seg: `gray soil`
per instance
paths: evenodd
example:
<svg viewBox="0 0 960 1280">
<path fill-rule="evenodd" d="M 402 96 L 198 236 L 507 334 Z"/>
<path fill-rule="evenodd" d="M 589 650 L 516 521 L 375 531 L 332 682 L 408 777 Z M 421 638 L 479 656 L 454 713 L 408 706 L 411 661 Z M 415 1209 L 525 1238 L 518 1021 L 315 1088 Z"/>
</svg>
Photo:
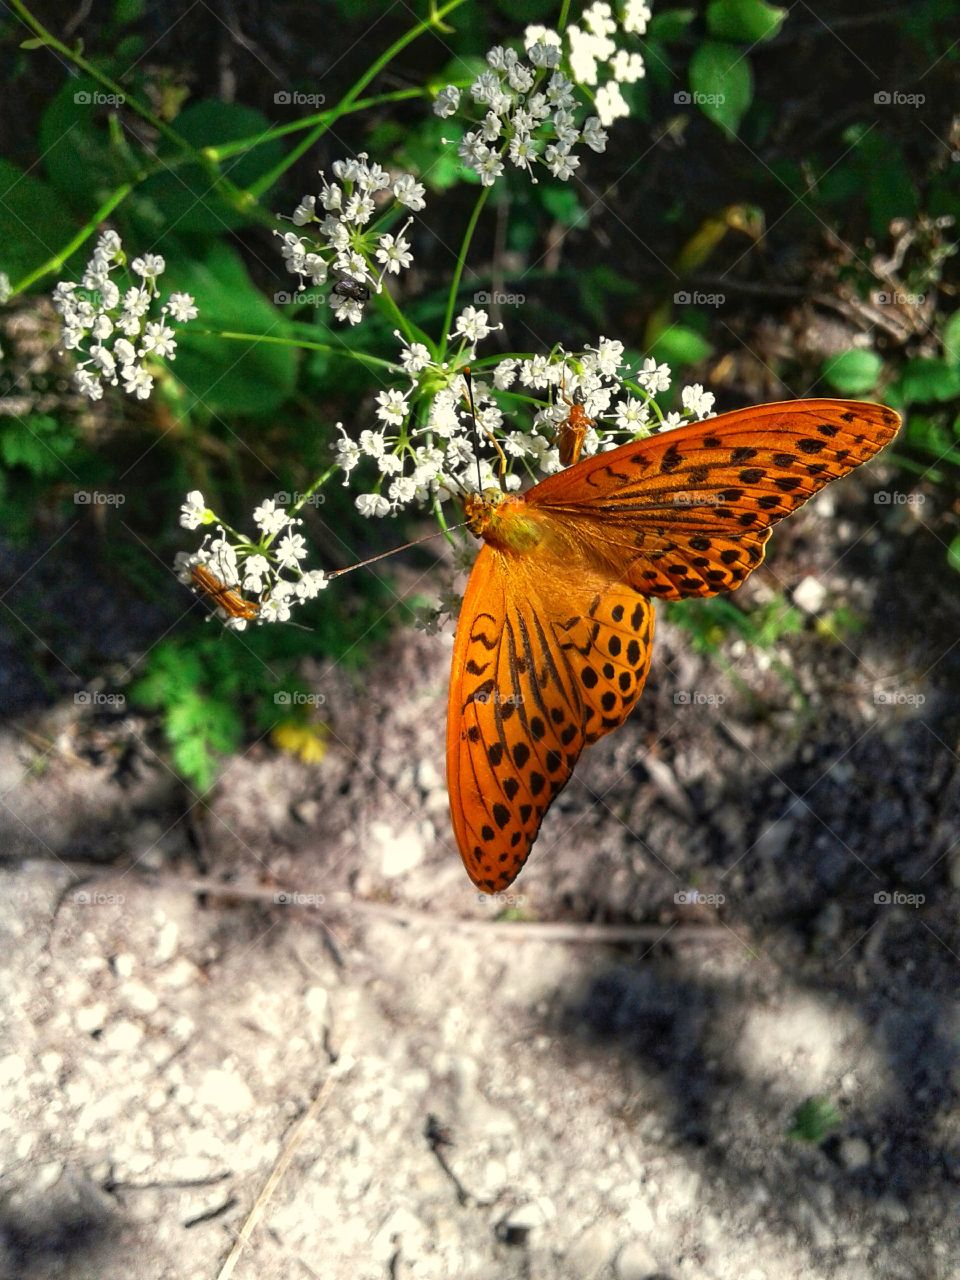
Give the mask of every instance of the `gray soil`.
<svg viewBox="0 0 960 1280">
<path fill-rule="evenodd" d="M 331 744 L 322 764 L 307 767 L 259 742 L 229 761 L 208 804 L 197 805 L 166 764 L 154 726 L 131 711 L 79 707 L 66 691 L 39 708 L 19 633 L 2 636 L 11 720 L 0 738 L 0 1276 L 28 1280 L 215 1280 L 257 1205 L 233 1273 L 242 1279 L 421 1280 L 444 1277 L 714 1280 L 960 1280 L 960 939 L 958 599 L 924 508 L 881 509 L 870 500 L 883 470 L 821 499 L 777 533 L 772 559 L 741 592 L 745 604 L 806 583 L 807 625 L 768 651 L 726 639 L 716 656 L 698 655 L 687 631 L 662 618 L 649 689 L 627 725 L 588 752 L 551 814 L 510 900 L 480 900 L 464 875 L 449 832 L 442 768 L 448 636 L 399 632 L 361 678 L 320 663 L 305 674 L 324 697 Z M 140 613 L 136 642 L 123 632 L 123 605 L 86 563 L 80 606 L 69 537 L 33 568 L 41 548 L 4 557 L 2 587 L 13 610 L 26 585 L 50 595 L 49 644 L 82 680 L 148 646 L 169 624 Z M 838 1123 L 813 1143 L 788 1136 L 795 1110 L 811 1097 L 829 1099 Z M 864 623 L 835 639 L 822 620 L 843 604 Z"/>
</svg>

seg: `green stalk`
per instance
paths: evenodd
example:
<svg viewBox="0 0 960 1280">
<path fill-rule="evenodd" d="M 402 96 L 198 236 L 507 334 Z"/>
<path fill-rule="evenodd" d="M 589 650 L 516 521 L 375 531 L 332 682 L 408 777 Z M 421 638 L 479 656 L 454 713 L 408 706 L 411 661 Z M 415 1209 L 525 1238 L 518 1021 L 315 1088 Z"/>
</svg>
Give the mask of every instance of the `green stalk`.
<svg viewBox="0 0 960 1280">
<path fill-rule="evenodd" d="M 439 361 L 443 360 L 447 351 L 448 337 L 451 326 L 461 279 L 466 261 L 466 257 L 482 211 L 492 187 L 483 187 L 470 216 L 458 256 L 449 292 L 443 323 L 443 330 L 439 340 Z"/>
<path fill-rule="evenodd" d="M 371 367 L 387 369 L 391 374 L 401 373 L 401 368 L 393 362 L 358 351 L 344 345 L 324 343 L 304 339 L 270 335 L 195 328 L 188 330 L 191 335 L 216 337 L 228 340 L 246 341 L 254 344 L 263 343 L 337 354 Z"/>
<path fill-rule="evenodd" d="M 135 187 L 136 181 L 130 181 L 117 188 L 98 209 L 93 216 L 70 241 L 63 249 L 20 280 L 11 290 L 11 297 L 23 292 L 38 280 L 48 274 L 58 272 L 72 255 L 97 229 L 100 223 L 108 217 L 112 211 L 122 203 Z"/>
</svg>

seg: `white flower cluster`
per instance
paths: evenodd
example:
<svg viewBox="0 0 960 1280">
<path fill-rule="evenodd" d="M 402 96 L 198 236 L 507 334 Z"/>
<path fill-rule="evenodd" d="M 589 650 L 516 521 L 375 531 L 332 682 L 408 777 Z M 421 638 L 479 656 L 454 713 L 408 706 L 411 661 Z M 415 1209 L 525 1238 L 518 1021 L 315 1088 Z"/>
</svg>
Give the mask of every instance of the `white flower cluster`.
<svg viewBox="0 0 960 1280">
<path fill-rule="evenodd" d="M 174 360 L 177 345 L 171 321 L 184 324 L 198 316 L 193 297 L 185 293 L 174 293 L 157 309 L 153 306 L 161 294 L 156 281 L 166 268 L 162 256 L 149 253 L 133 259 L 129 267 L 137 282 L 122 290 L 111 274 L 125 267 L 126 259 L 118 233 L 108 230 L 101 233 L 80 284 L 60 281 L 53 292 L 53 303 L 63 322 L 61 339 L 63 348 L 84 355 L 73 375 L 78 391 L 94 402 L 103 396 L 103 382 L 116 387 L 122 382 L 124 391 L 141 400 L 149 398 L 155 379 L 147 366 L 156 360 Z"/>
<path fill-rule="evenodd" d="M 265 499 L 252 515 L 261 536 L 257 543 L 251 543 L 236 534 L 231 542 L 226 530 L 206 504 L 202 492 L 190 491 L 181 507 L 180 526 L 193 530 L 203 525 L 217 523 L 218 537 L 206 540 L 197 552 L 177 554 L 175 564 L 179 580 L 208 596 L 218 615 L 230 629 L 244 630 L 250 620 L 258 624 L 289 621 L 293 607 L 317 596 L 328 584 L 328 577 L 321 570 L 305 570 L 301 563 L 308 553 L 307 543 L 296 527 L 303 522 L 277 505 L 274 499 Z M 212 574 L 213 590 L 202 585 L 195 572 L 198 566 Z M 250 592 L 254 599 L 243 596 Z"/>
<path fill-rule="evenodd" d="M 383 517 L 412 505 L 428 507 L 469 492 L 502 485 L 508 490 L 519 490 L 524 478 L 533 480 L 561 469 L 558 440 L 575 404 L 589 419 L 580 451 L 583 457 L 711 414 L 714 397 L 698 385 L 685 388 L 680 396 L 684 411 L 664 415 L 654 398 L 671 387 L 670 367 L 648 358 L 635 374 L 626 366 L 623 343 L 601 337 L 596 346 L 574 355 L 560 351 L 524 359 L 506 358 L 473 374 L 472 385 L 475 426 L 463 368 L 474 363 L 476 344 L 492 332 L 486 313 L 469 306 L 458 318 L 454 337 L 460 338 L 460 349 L 448 363 L 437 364 L 423 344 L 406 345 L 400 360 L 411 382 L 406 390 L 388 389 L 377 393 L 377 427 L 364 429 L 355 440 L 342 427 L 336 455 L 347 485 L 355 468 L 368 459 L 379 474 L 373 490 L 356 496 L 356 506 L 364 516 Z M 521 428 L 506 419 L 505 412 L 513 400 L 526 411 L 532 398 L 541 404 Z"/>
<path fill-rule="evenodd" d="M 525 171 L 535 183 L 534 165 L 543 165 L 554 177 L 567 181 L 581 163 L 573 149 L 580 141 L 599 153 L 605 149 L 607 138 L 596 115 L 589 118 L 579 127 L 575 113 L 583 105 L 576 95 L 574 83 L 558 68 L 561 57 L 560 45 L 546 38 L 530 40 L 526 47 L 526 63 L 514 49 L 496 46 L 487 53 L 488 68 L 476 78 L 468 91 L 475 107 L 485 112 L 475 129 L 468 130 L 459 143 L 458 153 L 466 165 L 478 175 L 483 186 L 492 186 L 504 171 L 504 160 Z M 461 92 L 451 84 L 440 91 L 433 106 L 435 113 L 445 119 L 455 114 L 460 107 Z"/>
<path fill-rule="evenodd" d="M 568 51 L 567 56 L 572 77 L 578 84 L 596 88 L 594 98 L 597 114 L 602 125 L 608 126 L 631 113 L 620 86 L 635 83 L 646 74 L 642 56 L 638 50 L 625 47 L 623 37 L 644 35 L 652 10 L 641 0 L 626 0 L 619 25 L 610 4 L 598 0 L 583 11 L 581 24 L 570 24 L 565 31 Z M 559 46 L 562 42 L 557 34 L 541 27 L 527 28 L 526 39 L 553 40 Z"/>
<path fill-rule="evenodd" d="M 411 265 L 412 255 L 405 234 L 411 218 L 394 234 L 382 229 L 394 217 L 398 204 L 416 212 L 425 208 L 425 188 L 410 174 L 402 174 L 392 180 L 387 171 L 361 153 L 354 158 L 336 161 L 332 166 L 336 181 L 328 183 L 321 170 L 322 190 L 319 195 L 305 195 L 291 217 L 297 227 L 317 226 L 320 241 L 312 241 L 291 231 L 283 234 L 281 251 L 288 271 L 315 285 L 325 284 L 332 269 L 341 279 L 332 286 L 331 301 L 337 320 L 358 324 L 369 288 L 380 291 L 385 274 L 397 274 Z"/>
</svg>

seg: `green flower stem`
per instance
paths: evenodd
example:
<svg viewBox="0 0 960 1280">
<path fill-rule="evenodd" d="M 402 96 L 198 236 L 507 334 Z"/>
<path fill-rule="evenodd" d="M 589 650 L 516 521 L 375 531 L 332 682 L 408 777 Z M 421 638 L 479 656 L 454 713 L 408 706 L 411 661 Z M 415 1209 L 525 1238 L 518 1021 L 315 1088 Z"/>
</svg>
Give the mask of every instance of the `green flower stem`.
<svg viewBox="0 0 960 1280">
<path fill-rule="evenodd" d="M 439 339 L 439 360 L 443 360 L 447 350 L 448 339 L 461 280 L 471 242 L 484 206 L 492 188 L 483 187 L 472 212 L 465 231 L 451 283 L 443 324 L 443 330 Z"/>
<path fill-rule="evenodd" d="M 281 336 L 195 328 L 190 328 L 189 333 L 194 335 L 215 337 L 224 339 L 293 347 L 341 355 L 370 367 L 386 369 L 392 374 L 397 374 L 403 371 L 396 363 L 338 344 L 324 343 L 298 338 L 290 338 Z"/>
<path fill-rule="evenodd" d="M 123 202 L 135 187 L 137 181 L 130 181 L 117 188 L 98 209 L 91 219 L 84 225 L 62 250 L 17 282 L 11 291 L 11 297 L 25 291 L 37 281 L 47 275 L 59 271 L 76 250 L 81 247 L 88 238 L 94 234 L 101 222 L 109 216 L 111 212 Z"/>
<path fill-rule="evenodd" d="M 435 10 L 400 37 L 382 53 L 360 77 L 346 94 L 336 108 L 331 111 L 328 119 L 317 124 L 308 134 L 282 161 L 266 174 L 261 176 L 247 191 L 250 196 L 257 198 L 264 193 L 343 115 L 353 106 L 369 83 L 404 49 L 421 35 L 432 29 L 443 29 L 442 19 L 463 4 L 466 0 L 449 0 L 442 8 Z"/>
</svg>

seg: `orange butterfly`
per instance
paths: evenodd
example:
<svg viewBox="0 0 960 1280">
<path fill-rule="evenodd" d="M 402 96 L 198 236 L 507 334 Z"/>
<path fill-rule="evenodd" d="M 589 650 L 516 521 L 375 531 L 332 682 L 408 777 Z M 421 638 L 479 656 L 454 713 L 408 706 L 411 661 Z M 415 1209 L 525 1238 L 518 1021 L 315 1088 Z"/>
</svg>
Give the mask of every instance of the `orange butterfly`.
<svg viewBox="0 0 960 1280">
<path fill-rule="evenodd" d="M 582 749 L 621 724 L 641 695 L 650 664 L 654 617 L 651 596 L 674 600 L 735 589 L 761 563 L 772 526 L 829 483 L 872 457 L 894 437 L 901 423 L 898 414 L 880 405 L 843 400 L 798 400 L 735 411 L 592 456 L 512 497 L 492 491 L 465 499 L 468 527 L 484 542 L 469 578 L 455 639 L 448 708 L 447 777 L 454 831 L 468 875 L 486 893 L 505 889 L 520 874 L 549 806 L 569 779 Z"/>
</svg>

